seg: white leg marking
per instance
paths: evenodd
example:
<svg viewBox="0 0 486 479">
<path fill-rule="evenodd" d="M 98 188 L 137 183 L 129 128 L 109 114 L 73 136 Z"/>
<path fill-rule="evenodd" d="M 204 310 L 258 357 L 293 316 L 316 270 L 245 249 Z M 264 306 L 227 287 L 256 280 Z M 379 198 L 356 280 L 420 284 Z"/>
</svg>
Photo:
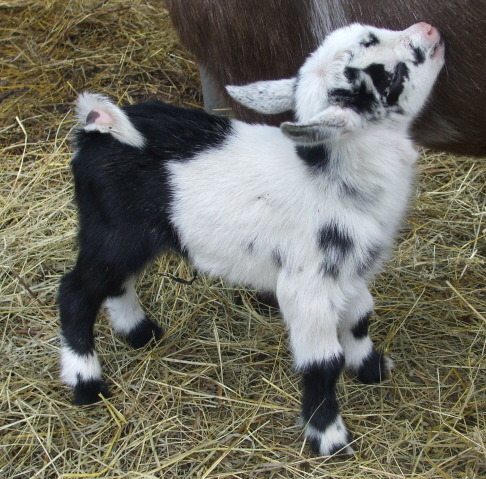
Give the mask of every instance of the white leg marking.
<svg viewBox="0 0 486 479">
<path fill-rule="evenodd" d="M 340 341 L 344 350 L 345 358 L 345 367 L 353 371 L 357 371 L 364 361 L 371 353 L 373 350 L 373 343 L 369 336 L 359 339 L 354 338 L 350 330 L 342 333 L 340 336 Z"/>
<path fill-rule="evenodd" d="M 131 278 L 123 284 L 124 294 L 118 297 L 113 297 L 107 298 L 104 305 L 111 321 L 114 330 L 118 333 L 124 336 L 128 335 L 145 317 L 145 314 L 139 303 L 138 297 L 135 290 L 135 278 Z"/>
<path fill-rule="evenodd" d="M 66 346 L 62 346 L 61 351 L 61 370 L 60 377 L 62 382 L 73 387 L 74 387 L 78 384 L 79 380 L 86 381 L 101 378 L 101 368 L 97 354 L 94 350 L 91 354 L 81 355 L 77 354 L 70 348 Z"/>
<path fill-rule="evenodd" d="M 348 443 L 348 433 L 341 416 L 338 416 L 332 424 L 323 431 L 318 430 L 308 423 L 305 427 L 305 436 L 309 439 L 317 439 L 319 442 L 319 453 L 322 455 L 329 455 L 338 450 L 347 454 L 353 454 L 354 452 L 353 448 Z"/>
</svg>

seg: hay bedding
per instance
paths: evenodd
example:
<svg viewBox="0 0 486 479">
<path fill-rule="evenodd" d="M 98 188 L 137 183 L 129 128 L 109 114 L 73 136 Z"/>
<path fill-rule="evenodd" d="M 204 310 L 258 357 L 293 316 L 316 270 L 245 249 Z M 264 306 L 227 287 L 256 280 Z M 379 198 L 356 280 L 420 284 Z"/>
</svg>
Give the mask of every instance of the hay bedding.
<svg viewBox="0 0 486 479">
<path fill-rule="evenodd" d="M 69 404 L 70 390 L 59 385 L 57 359 L 59 350 L 58 323 L 55 299 L 59 278 L 74 262 L 76 218 L 72 198 L 69 134 L 73 126 L 72 101 L 84 89 L 108 93 L 126 104 L 152 95 L 178 104 L 200 105 L 196 67 L 179 46 L 160 2 L 108 2 L 0 0 L 1 50 L 1 263 L 0 326 L 2 359 L 0 366 L 0 476 L 7 478 L 39 477 L 168 478 L 472 478 L 486 477 L 485 270 L 485 160 L 426 153 L 421 160 L 418 196 L 393 259 L 374 286 L 378 309 L 371 331 L 381 348 L 388 350 L 397 363 L 391 379 L 379 386 L 362 386 L 346 374 L 339 383 L 342 411 L 355 438 L 356 457 L 346 459 L 313 458 L 303 444 L 296 421 L 299 405 L 298 378 L 292 371 L 285 333 L 277 312 L 257 307 L 251 292 L 232 289 L 218 281 L 200 278 L 190 287 L 169 280 L 166 273 L 190 279 L 193 269 L 176 258 L 163 258 L 143 275 L 138 286 L 144 305 L 168 330 L 161 343 L 135 352 L 113 334 L 103 317 L 97 327 L 97 343 L 114 396 L 97 407 L 75 408 Z"/>
</svg>

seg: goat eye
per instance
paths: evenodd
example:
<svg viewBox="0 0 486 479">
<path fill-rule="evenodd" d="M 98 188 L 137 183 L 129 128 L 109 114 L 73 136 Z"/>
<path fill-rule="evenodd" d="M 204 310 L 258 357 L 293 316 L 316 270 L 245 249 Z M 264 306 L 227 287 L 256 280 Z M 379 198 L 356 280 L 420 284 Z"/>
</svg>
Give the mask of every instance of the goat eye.
<svg viewBox="0 0 486 479">
<path fill-rule="evenodd" d="M 360 42 L 360 45 L 366 48 L 368 48 L 372 46 L 378 45 L 380 42 L 378 38 L 375 34 L 371 33 L 365 39 Z"/>
</svg>

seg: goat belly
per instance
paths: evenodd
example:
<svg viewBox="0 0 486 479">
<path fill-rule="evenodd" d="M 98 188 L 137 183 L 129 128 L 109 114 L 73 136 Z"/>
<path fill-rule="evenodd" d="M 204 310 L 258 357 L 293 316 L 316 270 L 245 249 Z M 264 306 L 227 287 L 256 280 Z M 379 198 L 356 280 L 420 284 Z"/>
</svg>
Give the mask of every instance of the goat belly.
<svg viewBox="0 0 486 479">
<path fill-rule="evenodd" d="M 283 136 L 279 129 L 267 126 L 258 126 L 235 122 L 235 134 L 221 147 L 200 153 L 188 162 L 173 161 L 168 164 L 170 182 L 173 193 L 171 219 L 183 246 L 197 269 L 208 274 L 223 277 L 233 283 L 243 284 L 259 289 L 274 290 L 279 269 L 290 254 L 302 249 L 318 252 L 315 236 L 319 193 L 306 167 L 295 154 L 292 142 Z"/>
</svg>

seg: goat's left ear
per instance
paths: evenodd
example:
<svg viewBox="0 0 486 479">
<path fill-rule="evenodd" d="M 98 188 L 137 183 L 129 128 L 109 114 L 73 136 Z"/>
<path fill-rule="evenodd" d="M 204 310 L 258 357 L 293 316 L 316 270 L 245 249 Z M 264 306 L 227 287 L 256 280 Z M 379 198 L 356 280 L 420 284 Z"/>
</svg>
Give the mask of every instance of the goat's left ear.
<svg viewBox="0 0 486 479">
<path fill-rule="evenodd" d="M 237 86 L 227 85 L 226 89 L 229 95 L 235 100 L 245 106 L 258 112 L 266 114 L 278 114 L 292 109 L 294 105 L 294 96 L 296 81 L 295 77 L 290 79 L 286 79 L 270 81 L 261 81 L 241 86 Z"/>
<path fill-rule="evenodd" d="M 305 144 L 310 144 L 321 143 L 351 132 L 355 130 L 361 126 L 361 117 L 351 109 L 337 106 L 331 106 L 316 115 L 309 120 L 304 122 L 285 122 L 281 124 L 281 129 L 285 135 L 298 143 Z"/>
</svg>

